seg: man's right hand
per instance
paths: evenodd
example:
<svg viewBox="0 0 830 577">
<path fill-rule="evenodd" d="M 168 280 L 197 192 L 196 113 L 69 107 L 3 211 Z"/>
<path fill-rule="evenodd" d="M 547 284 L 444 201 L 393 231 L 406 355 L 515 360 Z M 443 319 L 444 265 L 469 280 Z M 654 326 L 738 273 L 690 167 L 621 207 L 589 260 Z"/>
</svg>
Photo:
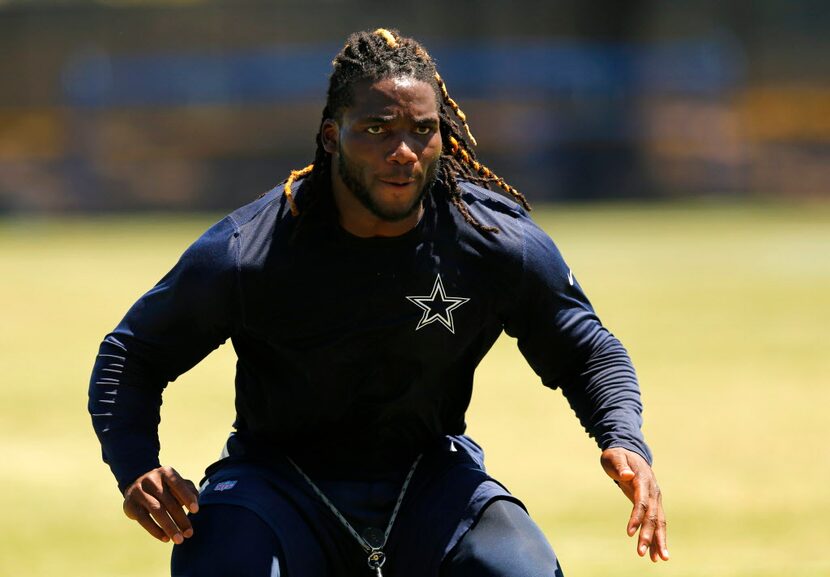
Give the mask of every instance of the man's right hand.
<svg viewBox="0 0 830 577">
<path fill-rule="evenodd" d="M 172 467 L 159 467 L 148 472 L 136 479 L 124 492 L 123 510 L 127 517 L 136 521 L 151 535 L 163 542 L 173 541 L 177 545 L 193 535 L 192 526 L 183 508 L 193 513 L 198 512 L 198 493 L 194 484 L 189 480 L 182 478 Z"/>
</svg>

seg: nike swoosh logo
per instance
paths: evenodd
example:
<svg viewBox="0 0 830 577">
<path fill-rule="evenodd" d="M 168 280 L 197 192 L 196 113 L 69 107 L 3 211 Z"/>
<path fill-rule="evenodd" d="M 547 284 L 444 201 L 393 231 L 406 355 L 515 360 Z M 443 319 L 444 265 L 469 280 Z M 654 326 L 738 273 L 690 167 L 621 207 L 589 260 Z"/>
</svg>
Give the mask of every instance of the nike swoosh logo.
<svg viewBox="0 0 830 577">
<path fill-rule="evenodd" d="M 568 280 L 570 285 L 573 286 L 574 284 L 574 279 L 572 271 L 569 268 L 568 276 Z"/>
</svg>

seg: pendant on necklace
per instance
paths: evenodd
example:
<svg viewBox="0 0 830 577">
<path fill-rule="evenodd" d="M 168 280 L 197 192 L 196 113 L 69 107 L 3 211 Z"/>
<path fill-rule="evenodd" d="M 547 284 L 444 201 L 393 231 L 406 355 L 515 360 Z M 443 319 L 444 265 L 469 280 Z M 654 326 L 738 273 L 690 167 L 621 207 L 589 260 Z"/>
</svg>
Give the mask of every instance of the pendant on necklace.
<svg viewBox="0 0 830 577">
<path fill-rule="evenodd" d="M 374 570 L 376 577 L 382 577 L 381 568 L 385 562 L 386 558 L 384 552 L 379 549 L 373 549 L 369 555 L 367 562 L 370 568 Z"/>
</svg>

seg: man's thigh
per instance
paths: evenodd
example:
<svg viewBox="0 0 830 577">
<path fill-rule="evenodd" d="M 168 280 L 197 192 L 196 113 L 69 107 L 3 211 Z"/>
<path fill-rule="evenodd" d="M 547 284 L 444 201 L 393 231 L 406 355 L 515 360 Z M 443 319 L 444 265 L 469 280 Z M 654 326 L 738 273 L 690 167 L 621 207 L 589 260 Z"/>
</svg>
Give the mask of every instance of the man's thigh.
<svg viewBox="0 0 830 577">
<path fill-rule="evenodd" d="M 313 497 L 297 490 L 267 469 L 248 464 L 233 464 L 211 472 L 203 485 L 199 500 L 200 512 L 190 515 L 195 534 L 180 546 L 174 547 L 172 563 L 173 575 L 249 575 L 239 569 L 225 573 L 216 567 L 243 567 L 247 571 L 248 563 L 240 561 L 248 552 L 252 557 L 251 563 L 258 568 L 252 575 L 304 577 L 320 577 L 341 573 L 343 568 L 335 563 L 339 558 L 340 536 Z M 205 572 L 195 571 L 190 567 L 204 567 Z M 266 565 L 269 570 L 263 574 L 260 569 Z"/>
<path fill-rule="evenodd" d="M 171 563 L 171 576 L 176 577 L 226 577 L 230 575 L 241 577 L 284 577 L 281 546 L 273 531 L 256 513 L 243 507 L 232 505 L 213 504 L 202 507 L 198 513 L 189 516 L 194 529 L 193 536 L 173 548 Z"/>
<path fill-rule="evenodd" d="M 562 577 L 563 573 L 553 550 L 542 532 L 522 507 L 514 502 L 502 499 L 490 503 L 483 511 L 475 524 L 449 553 L 442 564 L 441 577 Z"/>
</svg>

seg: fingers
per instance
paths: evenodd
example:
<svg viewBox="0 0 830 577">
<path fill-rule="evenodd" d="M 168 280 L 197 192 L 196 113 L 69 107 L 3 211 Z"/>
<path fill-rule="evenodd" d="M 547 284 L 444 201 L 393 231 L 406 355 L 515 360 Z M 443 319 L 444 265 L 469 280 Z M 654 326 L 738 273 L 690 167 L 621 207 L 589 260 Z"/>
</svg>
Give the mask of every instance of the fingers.
<svg viewBox="0 0 830 577">
<path fill-rule="evenodd" d="M 185 539 L 193 535 L 193 530 L 183 506 L 194 512 L 198 509 L 196 488 L 190 481 L 182 479 L 174 469 L 167 467 L 162 467 L 151 471 L 140 477 L 125 491 L 124 511 L 127 517 L 135 520 L 152 536 L 164 542 L 172 541 L 180 545 Z"/>
<path fill-rule="evenodd" d="M 652 535 L 652 541 L 650 545 L 651 558 L 653 562 L 657 562 L 659 558 L 667 561 L 669 558 L 669 554 L 666 541 L 667 527 L 667 523 L 662 503 L 662 495 L 658 487 L 657 489 L 657 514 Z"/>
<path fill-rule="evenodd" d="M 639 531 L 637 542 L 637 553 L 643 557 L 648 552 L 652 561 L 669 560 L 669 555 L 666 539 L 666 518 L 662 503 L 662 495 L 653 472 L 647 461 L 637 454 L 622 448 L 613 448 L 603 451 L 601 461 L 603 468 L 610 477 L 615 480 L 622 491 L 632 501 L 633 507 L 626 528 L 627 534 L 632 537 Z"/>
<path fill-rule="evenodd" d="M 670 557 L 666 540 L 667 524 L 663 509 L 661 504 L 654 536 L 651 546 L 651 558 L 653 562 L 657 562 L 659 558 L 667 562 Z"/>
<path fill-rule="evenodd" d="M 131 493 L 129 500 L 125 502 L 124 511 L 128 517 L 135 520 L 154 537 L 166 543 L 172 539 L 175 543 L 183 542 L 183 536 L 169 515 L 163 499 L 156 498 L 153 494 L 160 492 L 147 486 L 146 480 L 144 487 Z"/>
<path fill-rule="evenodd" d="M 633 488 L 634 492 L 632 500 L 634 504 L 627 525 L 626 531 L 629 536 L 633 536 L 642 525 L 643 519 L 644 519 L 649 508 L 649 504 L 646 496 L 644 496 L 640 484 L 635 483 Z"/>
<path fill-rule="evenodd" d="M 662 504 L 662 495 L 650 470 L 648 474 L 638 474 L 634 481 L 634 506 L 627 527 L 627 533 L 632 537 L 639 527 L 640 532 L 637 541 L 637 552 L 642 558 L 649 551 L 651 560 L 655 562 L 659 559 L 668 560 L 669 554 L 666 543 L 666 519 Z"/>
<path fill-rule="evenodd" d="M 192 533 L 192 527 L 190 522 L 177 499 L 173 497 L 172 493 L 164 483 L 160 486 L 150 485 L 149 493 L 159 502 L 160 507 L 150 510 L 150 514 L 167 535 L 174 543 L 179 544 L 183 542 L 185 536 L 189 537 Z"/>
<path fill-rule="evenodd" d="M 181 506 L 186 507 L 190 512 L 194 513 L 198 512 L 198 492 L 194 484 L 190 481 L 182 478 L 173 468 L 166 467 L 162 469 L 162 475 L 165 483 Z"/>
<path fill-rule="evenodd" d="M 168 542 L 169 538 L 163 529 L 153 521 L 147 509 L 143 506 L 133 503 L 127 504 L 125 501 L 124 511 L 128 518 L 135 520 L 151 535 L 155 538 L 163 542 Z"/>
</svg>

